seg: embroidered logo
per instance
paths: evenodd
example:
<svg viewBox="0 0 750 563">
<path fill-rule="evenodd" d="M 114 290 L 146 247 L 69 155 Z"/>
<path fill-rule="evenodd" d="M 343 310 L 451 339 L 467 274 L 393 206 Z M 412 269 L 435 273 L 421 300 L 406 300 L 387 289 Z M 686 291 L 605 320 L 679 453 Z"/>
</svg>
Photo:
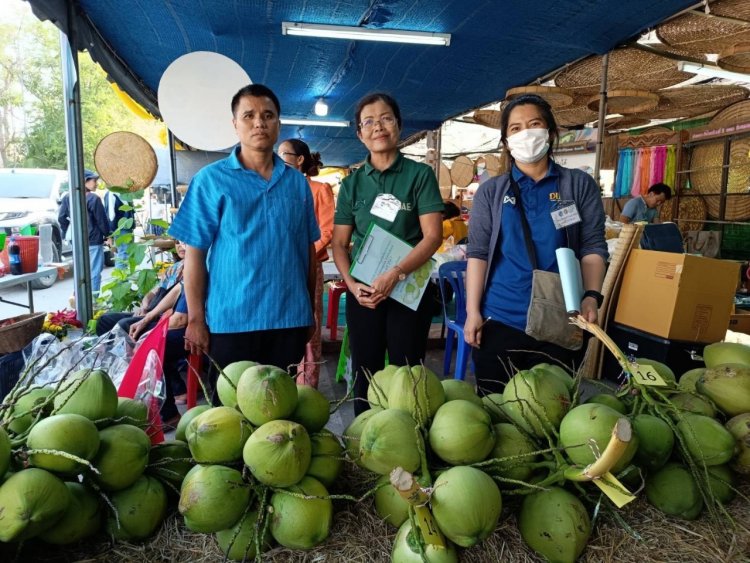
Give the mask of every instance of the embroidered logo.
<svg viewBox="0 0 750 563">
<path fill-rule="evenodd" d="M 509 203 L 514 206 L 516 205 L 516 200 L 515 196 L 505 195 L 503 200 L 503 204 Z"/>
<path fill-rule="evenodd" d="M 553 192 L 549 194 L 549 200 L 552 201 L 558 201 L 560 200 L 560 196 L 558 192 Z"/>
</svg>

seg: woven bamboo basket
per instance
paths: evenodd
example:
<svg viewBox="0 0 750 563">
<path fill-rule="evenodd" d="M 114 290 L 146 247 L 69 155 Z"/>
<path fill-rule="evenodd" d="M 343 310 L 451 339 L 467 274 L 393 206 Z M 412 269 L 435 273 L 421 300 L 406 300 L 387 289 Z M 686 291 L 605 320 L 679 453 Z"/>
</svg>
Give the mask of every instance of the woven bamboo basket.
<svg viewBox="0 0 750 563">
<path fill-rule="evenodd" d="M 717 61 L 718 66 L 727 70 L 740 73 L 750 74 L 750 42 L 742 42 L 723 50 L 722 51 Z"/>
<path fill-rule="evenodd" d="M 47 312 L 36 312 L 22 315 L 8 319 L 3 320 L 3 322 L 12 321 L 12 323 L 5 326 L 0 327 L 0 354 L 8 354 L 21 350 L 37 336 L 41 333 L 41 332 Z"/>
<path fill-rule="evenodd" d="M 536 95 L 546 100 L 552 108 L 561 108 L 569 106 L 573 103 L 573 93 L 563 88 L 538 85 L 530 85 L 521 87 L 511 88 L 506 93 L 505 100 L 509 101 L 520 96 L 530 94 Z"/>
<path fill-rule="evenodd" d="M 697 231 L 702 230 L 707 214 L 707 207 L 703 197 L 698 194 L 690 195 L 681 194 L 679 198 L 678 211 L 679 209 L 679 217 L 678 226 L 683 235 L 688 231 Z M 675 220 L 674 211 L 674 198 L 666 201 L 662 204 L 660 211 L 660 219 L 664 222 L 669 222 Z"/>
<path fill-rule="evenodd" d="M 131 192 L 136 192 L 149 186 L 155 177 L 158 166 L 156 154 L 148 142 L 140 136 L 134 133 L 123 131 L 109 134 L 101 140 L 94 151 L 94 159 L 96 168 L 101 177 L 108 185 L 113 186 L 127 187 Z"/>
<path fill-rule="evenodd" d="M 501 111 L 495 110 L 476 110 L 473 115 L 473 119 L 477 124 L 496 129 L 501 129 Z"/>
<path fill-rule="evenodd" d="M 691 78 L 694 74 L 678 71 L 673 60 L 633 48 L 624 48 L 612 51 L 609 55 L 607 87 L 609 91 L 616 90 L 644 90 L 653 92 L 679 83 Z M 601 82 L 602 56 L 592 56 L 569 66 L 555 76 L 555 85 L 579 94 L 585 94 L 592 96 L 599 93 Z"/>
<path fill-rule="evenodd" d="M 622 90 L 609 90 L 607 97 L 607 111 L 612 113 L 629 114 L 635 114 L 641 112 L 648 111 L 656 107 L 659 101 L 659 95 L 645 90 L 631 89 L 624 89 Z M 590 110 L 598 112 L 601 99 L 598 94 L 590 97 L 587 102 L 587 106 Z"/>
<path fill-rule="evenodd" d="M 470 185 L 474 178 L 474 164 L 468 156 L 462 155 L 455 159 L 450 172 L 453 184 L 461 188 L 465 188 Z"/>
<path fill-rule="evenodd" d="M 658 91 L 660 99 L 656 107 L 650 110 L 639 113 L 639 117 L 651 119 L 665 119 L 694 117 L 719 110 L 739 101 L 746 99 L 750 94 L 750 90 L 740 86 L 730 85 L 693 85 L 685 87 Z"/>
<path fill-rule="evenodd" d="M 662 24 L 656 28 L 656 34 L 661 42 L 673 48 L 688 52 L 694 55 L 702 55 L 720 52 L 724 49 L 745 41 L 750 41 L 750 26 L 738 22 L 734 22 L 687 13 Z M 716 15 L 720 15 L 719 4 L 730 4 L 730 2 L 717 2 L 715 8 L 712 4 L 711 12 Z M 747 5 L 747 0 L 738 0 L 734 2 L 739 10 L 741 4 Z"/>
</svg>

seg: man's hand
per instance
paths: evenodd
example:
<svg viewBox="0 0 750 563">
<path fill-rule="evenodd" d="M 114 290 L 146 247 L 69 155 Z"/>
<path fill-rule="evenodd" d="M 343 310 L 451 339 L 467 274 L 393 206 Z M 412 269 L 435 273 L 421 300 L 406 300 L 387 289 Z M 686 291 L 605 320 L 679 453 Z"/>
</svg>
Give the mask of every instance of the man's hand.
<svg viewBox="0 0 750 563">
<path fill-rule="evenodd" d="M 209 333 L 207 325 L 203 322 L 193 320 L 195 321 L 188 321 L 187 327 L 185 333 L 185 350 L 189 351 L 192 354 L 198 354 L 207 353 L 209 349 Z"/>
<path fill-rule="evenodd" d="M 137 341 L 141 334 L 147 327 L 151 320 L 146 317 L 144 317 L 131 325 L 129 329 L 129 336 L 135 341 Z"/>
</svg>

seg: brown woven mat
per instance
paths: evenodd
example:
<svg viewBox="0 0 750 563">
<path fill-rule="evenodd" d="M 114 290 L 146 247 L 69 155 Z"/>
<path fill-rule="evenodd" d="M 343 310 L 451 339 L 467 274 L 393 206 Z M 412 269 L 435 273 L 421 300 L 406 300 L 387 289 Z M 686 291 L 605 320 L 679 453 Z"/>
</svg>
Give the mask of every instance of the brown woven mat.
<svg viewBox="0 0 750 563">
<path fill-rule="evenodd" d="M 680 230 L 683 234 L 692 230 L 696 231 L 702 230 L 707 214 L 707 208 L 703 198 L 699 194 L 685 195 L 680 194 L 678 207 L 680 220 L 677 223 Z M 672 221 L 676 218 L 673 214 L 675 198 L 663 202 L 660 211 L 660 219 L 664 222 Z M 685 220 L 690 218 L 690 222 Z"/>
<path fill-rule="evenodd" d="M 661 100 L 653 110 L 638 113 L 639 117 L 652 119 L 688 118 L 719 110 L 729 105 L 745 99 L 750 95 L 750 90 L 740 86 L 730 85 L 694 85 L 683 87 L 658 91 Z"/>
</svg>

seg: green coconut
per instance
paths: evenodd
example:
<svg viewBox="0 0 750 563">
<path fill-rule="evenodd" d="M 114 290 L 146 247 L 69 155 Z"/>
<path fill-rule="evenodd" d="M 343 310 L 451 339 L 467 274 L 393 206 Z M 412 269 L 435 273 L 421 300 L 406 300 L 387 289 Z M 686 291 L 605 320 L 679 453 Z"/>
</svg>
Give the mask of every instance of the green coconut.
<svg viewBox="0 0 750 563">
<path fill-rule="evenodd" d="M 70 503 L 62 518 L 50 528 L 39 535 L 39 538 L 48 543 L 58 545 L 65 545 L 74 543 L 93 535 L 100 529 L 102 521 L 99 499 L 94 492 L 81 484 L 76 482 L 64 482 L 70 494 Z"/>
<path fill-rule="evenodd" d="M 259 365 L 257 362 L 249 361 L 239 361 L 230 364 L 223 368 L 217 379 L 216 389 L 219 399 L 224 406 L 233 408 L 237 407 L 237 387 L 239 380 L 244 372 L 250 368 Z"/>
<path fill-rule="evenodd" d="M 475 463 L 484 460 L 493 448 L 495 444 L 495 435 L 490 415 L 483 407 L 469 401 L 461 399 L 457 399 L 445 403 L 439 408 L 435 415 L 429 430 L 429 442 L 432 449 L 442 460 L 452 465 L 462 465 Z"/>
<path fill-rule="evenodd" d="M 483 407 L 482 399 L 476 393 L 472 385 L 463 380 L 453 379 L 445 379 L 440 381 L 445 393 L 445 400 L 446 402 L 458 399 L 467 400 L 481 407 Z"/>
<path fill-rule="evenodd" d="M 328 422 L 330 415 L 329 408 L 330 406 L 328 401 L 322 393 L 313 387 L 308 385 L 297 385 L 297 403 L 293 412 L 290 417 L 291 420 L 304 426 L 308 432 L 313 433 L 323 429 Z"/>
<path fill-rule="evenodd" d="M 88 461 L 92 461 L 100 448 L 100 436 L 95 424 L 89 418 L 76 414 L 59 414 L 41 420 L 32 427 L 27 438 L 27 447 L 32 450 L 47 450 L 70 454 Z M 30 464 L 43 469 L 70 475 L 77 473 L 83 470 L 86 466 L 72 459 L 53 453 L 34 453 L 29 456 Z"/>
<path fill-rule="evenodd" d="M 213 407 L 210 405 L 198 405 L 185 412 L 181 417 L 175 431 L 175 439 L 187 442 L 187 429 L 191 421 L 204 412 L 205 412 Z"/>
<path fill-rule="evenodd" d="M 668 398 L 676 408 L 682 411 L 712 417 L 716 416 L 716 410 L 710 401 L 703 396 L 693 393 L 680 392 Z"/>
<path fill-rule="evenodd" d="M 242 516 L 250 500 L 250 487 L 242 478 L 242 474 L 235 469 L 219 465 L 197 465 L 187 473 L 183 481 L 178 506 L 179 512 L 183 515 L 186 527 L 194 532 L 213 533 L 232 527 Z"/>
<path fill-rule="evenodd" d="M 405 520 L 400 526 L 394 541 L 391 557 L 391 563 L 457 563 L 459 560 L 455 548 L 451 542 L 447 542 L 446 548 L 439 547 L 420 541 L 419 537 L 412 530 L 412 526 L 411 521 Z"/>
<path fill-rule="evenodd" d="M 140 428 L 125 424 L 119 424 L 102 429 L 99 433 L 101 445 L 96 456 L 92 461 L 93 465 L 99 470 L 100 474 L 95 477 L 102 488 L 108 491 L 115 491 L 125 489 L 134 483 L 143 473 L 148 463 L 151 442 L 147 434 Z"/>
<path fill-rule="evenodd" d="M 431 503 L 434 518 L 439 528 L 449 540 L 462 547 L 470 547 L 487 538 L 494 530 L 497 525 L 502 507 L 502 501 L 500 491 L 492 478 L 481 470 L 467 466 L 459 466 L 450 468 L 435 479 Z"/>
<path fill-rule="evenodd" d="M 731 463 L 731 467 L 737 472 L 745 475 L 750 474 L 750 413 L 746 413 L 736 416 L 729 420 L 724 427 L 732 434 L 736 441 L 736 454 Z"/>
<path fill-rule="evenodd" d="M 670 388 L 676 385 L 676 377 L 672 369 L 665 364 L 657 361 L 646 358 L 636 358 L 635 362 L 640 365 L 642 364 L 651 365 L 662 379 L 667 383 Z"/>
<path fill-rule="evenodd" d="M 388 394 L 388 408 L 404 411 L 409 414 L 416 420 L 424 421 L 433 417 L 438 408 L 445 402 L 445 393 L 438 377 L 429 369 L 421 365 L 410 368 L 404 365 L 393 374 Z"/>
<path fill-rule="evenodd" d="M 362 465 L 359 462 L 359 448 L 362 432 L 368 420 L 374 415 L 379 412 L 383 412 L 383 409 L 379 407 L 374 407 L 357 415 L 352 422 L 345 430 L 343 436 L 344 443 L 347 455 L 352 461 L 356 461 L 358 465 Z"/>
<path fill-rule="evenodd" d="M 291 421 L 281 420 L 274 420 L 264 424 L 255 431 L 246 442 L 243 452 L 243 460 L 255 478 L 263 484 L 275 487 L 287 487 L 299 482 L 308 470 L 311 462 L 311 443 L 308 433 L 302 425 Z"/>
<path fill-rule="evenodd" d="M 421 435 L 416 428 L 417 423 L 405 410 L 389 409 L 377 413 L 370 417 L 361 434 L 359 453 L 360 464 L 365 468 L 376 473 L 383 475 L 390 473 L 395 467 L 401 467 L 407 471 L 414 472 L 420 465 L 421 460 L 419 450 L 423 445 Z"/>
<path fill-rule="evenodd" d="M 533 493 L 524 498 L 519 515 L 518 526 L 522 537 L 528 546 L 547 560 L 558 563 L 574 563 L 584 550 L 591 533 L 591 523 L 585 507 L 576 496 L 562 488 L 554 486 L 546 490 Z"/>
<path fill-rule="evenodd" d="M 0 486 L 0 542 L 8 542 L 21 541 L 35 536 L 50 528 L 64 516 L 70 502 L 70 494 L 63 481 L 48 471 L 37 468 L 28 468 L 13 474 Z"/>
<path fill-rule="evenodd" d="M 709 487 L 714 497 L 722 504 L 727 504 L 735 498 L 736 494 L 736 480 L 733 472 L 727 464 L 708 467 L 708 481 Z"/>
<path fill-rule="evenodd" d="M 648 500 L 651 504 L 666 514 L 689 520 L 694 520 L 699 516 L 703 508 L 703 500 L 699 488 L 689 470 L 685 467 L 676 463 L 669 463 L 647 478 L 645 489 Z"/>
<path fill-rule="evenodd" d="M 117 512 L 117 519 L 111 512 L 107 521 L 107 532 L 117 540 L 131 541 L 147 539 L 157 531 L 167 515 L 168 499 L 164 486 L 155 478 L 142 475 L 129 487 L 113 493 L 109 497 Z"/>
<path fill-rule="evenodd" d="M 156 477 L 162 481 L 170 484 L 179 491 L 183 480 L 185 476 L 193 466 L 193 460 L 187 443 L 175 440 L 173 441 L 166 441 L 152 446 L 150 450 L 148 463 L 146 471 L 149 474 Z"/>
<path fill-rule="evenodd" d="M 706 370 L 696 383 L 697 391 L 712 400 L 719 409 L 730 417 L 750 411 L 750 367 L 734 363 L 736 364 L 723 364 Z"/>
<path fill-rule="evenodd" d="M 681 436 L 689 453 L 696 462 L 709 466 L 725 464 L 731 460 L 735 451 L 735 437 L 715 419 L 701 415 L 689 413 L 685 413 L 677 424 L 677 430 Z"/>
<path fill-rule="evenodd" d="M 326 488 L 314 478 L 305 476 L 300 482 L 286 489 L 275 492 L 271 498 L 271 505 L 273 509 L 270 525 L 270 530 L 273 537 L 279 544 L 290 549 L 310 549 L 322 543 L 328 537 L 333 516 L 333 506 Z M 307 497 L 318 497 L 316 498 L 301 498 L 301 494 Z"/>
<path fill-rule="evenodd" d="M 698 380 L 705 372 L 706 368 L 695 368 L 684 373 L 678 380 L 678 389 L 684 392 L 693 393 L 697 391 L 696 384 Z"/>
<path fill-rule="evenodd" d="M 128 424 L 139 426 L 139 427 L 147 425 L 149 417 L 148 408 L 144 402 L 122 397 L 118 397 L 118 405 L 115 416 L 118 422 Z"/>
<path fill-rule="evenodd" d="M 603 452 L 608 444 L 614 427 L 618 420 L 625 417 L 620 413 L 605 405 L 594 403 L 587 403 L 576 407 L 567 414 L 560 424 L 560 443 L 564 448 L 567 455 L 573 463 L 582 466 L 586 466 L 594 462 L 597 456 L 596 452 Z M 637 434 L 634 433 L 628 446 L 612 469 L 612 473 L 617 473 L 628 465 L 636 453 L 639 443 Z M 591 447 L 593 441 L 596 447 Z"/>
<path fill-rule="evenodd" d="M 374 373 L 368 387 L 367 395 L 367 399 L 371 407 L 375 407 L 388 408 L 388 396 L 393 376 L 400 367 L 390 364 L 382 369 Z"/>
<path fill-rule="evenodd" d="M 494 430 L 496 438 L 495 444 L 488 457 L 489 459 L 514 458 L 503 461 L 497 461 L 485 469 L 492 474 L 502 478 L 523 481 L 527 481 L 534 470 L 527 465 L 537 460 L 538 455 L 532 453 L 539 449 L 520 431 L 511 423 L 499 423 L 494 425 Z"/>
<path fill-rule="evenodd" d="M 724 364 L 738 364 L 746 367 L 750 367 L 750 346 L 741 343 L 725 342 L 720 342 L 706 345 L 703 352 L 703 358 L 707 368 L 712 369 Z"/>
<path fill-rule="evenodd" d="M 256 526 L 259 525 L 258 513 L 257 509 L 246 512 L 241 518 L 240 521 L 230 528 L 216 532 L 216 539 L 220 549 L 229 560 L 238 561 L 253 561 L 256 557 L 257 553 L 256 546 Z M 271 539 L 267 529 L 265 536 L 260 543 L 261 547 L 260 552 L 262 553 L 268 550 L 271 546 Z M 257 532 L 258 535 L 262 534 L 262 527 Z"/>
<path fill-rule="evenodd" d="M 627 414 L 627 408 L 623 402 L 614 395 L 609 393 L 600 393 L 589 398 L 585 403 L 596 403 L 605 405 L 622 414 Z"/>
<path fill-rule="evenodd" d="M 507 422 L 507 419 L 503 411 L 502 406 L 504 402 L 503 395 L 500 393 L 492 393 L 482 397 L 482 401 L 483 405 L 490 415 L 493 423 Z"/>
<path fill-rule="evenodd" d="M 11 442 L 5 430 L 0 426 L 0 481 L 2 480 L 2 476 L 4 476 L 10 465 L 11 457 Z"/>
<path fill-rule="evenodd" d="M 54 399 L 54 414 L 78 414 L 86 417 L 93 421 L 112 418 L 116 415 L 118 404 L 117 390 L 106 372 L 102 370 L 83 369 L 76 372 L 67 378 L 62 385 L 61 391 Z"/>
<path fill-rule="evenodd" d="M 376 485 L 377 487 L 374 497 L 375 508 L 378 515 L 382 520 L 395 527 L 398 528 L 409 518 L 409 505 L 391 484 L 389 475 L 383 475 L 378 480 Z"/>
<path fill-rule="evenodd" d="M 570 394 L 572 394 L 575 386 L 575 380 L 568 371 L 558 364 L 540 363 L 530 369 L 534 371 L 538 370 L 542 370 L 551 375 L 555 376 L 565 384 Z"/>
<path fill-rule="evenodd" d="M 297 401 L 297 387 L 293 379 L 288 373 L 277 367 L 265 365 L 258 365 L 249 368 L 241 376 L 237 386 L 237 400 L 239 409 L 254 426 L 260 426 L 272 420 L 287 419 L 291 416 L 295 409 Z"/>
<path fill-rule="evenodd" d="M 343 467 L 343 448 L 334 434 L 325 429 L 317 433 L 310 435 L 311 447 L 311 460 L 306 474 L 315 478 L 327 487 L 331 487 L 340 474 Z"/>
<path fill-rule="evenodd" d="M 639 439 L 638 447 L 632 460 L 640 467 L 653 471 L 663 466 L 669 459 L 672 453 L 675 439 L 672 429 L 668 423 L 659 417 L 647 414 L 639 414 L 632 419 L 633 430 Z"/>
<path fill-rule="evenodd" d="M 227 463 L 241 459 L 244 445 L 253 431 L 249 422 L 240 412 L 233 408 L 225 406 L 212 408 L 201 413 L 190 422 L 186 435 L 191 454 L 197 463 Z"/>
<path fill-rule="evenodd" d="M 523 370 L 514 375 L 504 389 L 502 409 L 508 418 L 526 432 L 542 439 L 557 428 L 570 407 L 570 398 L 568 390 L 564 383 L 557 377 L 549 374 L 545 371 Z"/>
<path fill-rule="evenodd" d="M 40 409 L 44 414 L 48 414 L 52 407 L 52 400 L 46 405 L 47 401 L 54 389 L 47 387 L 40 388 L 38 387 L 30 389 L 18 398 L 14 404 L 11 413 L 10 421 L 6 427 L 16 435 L 24 433 L 33 423 Z"/>
</svg>

